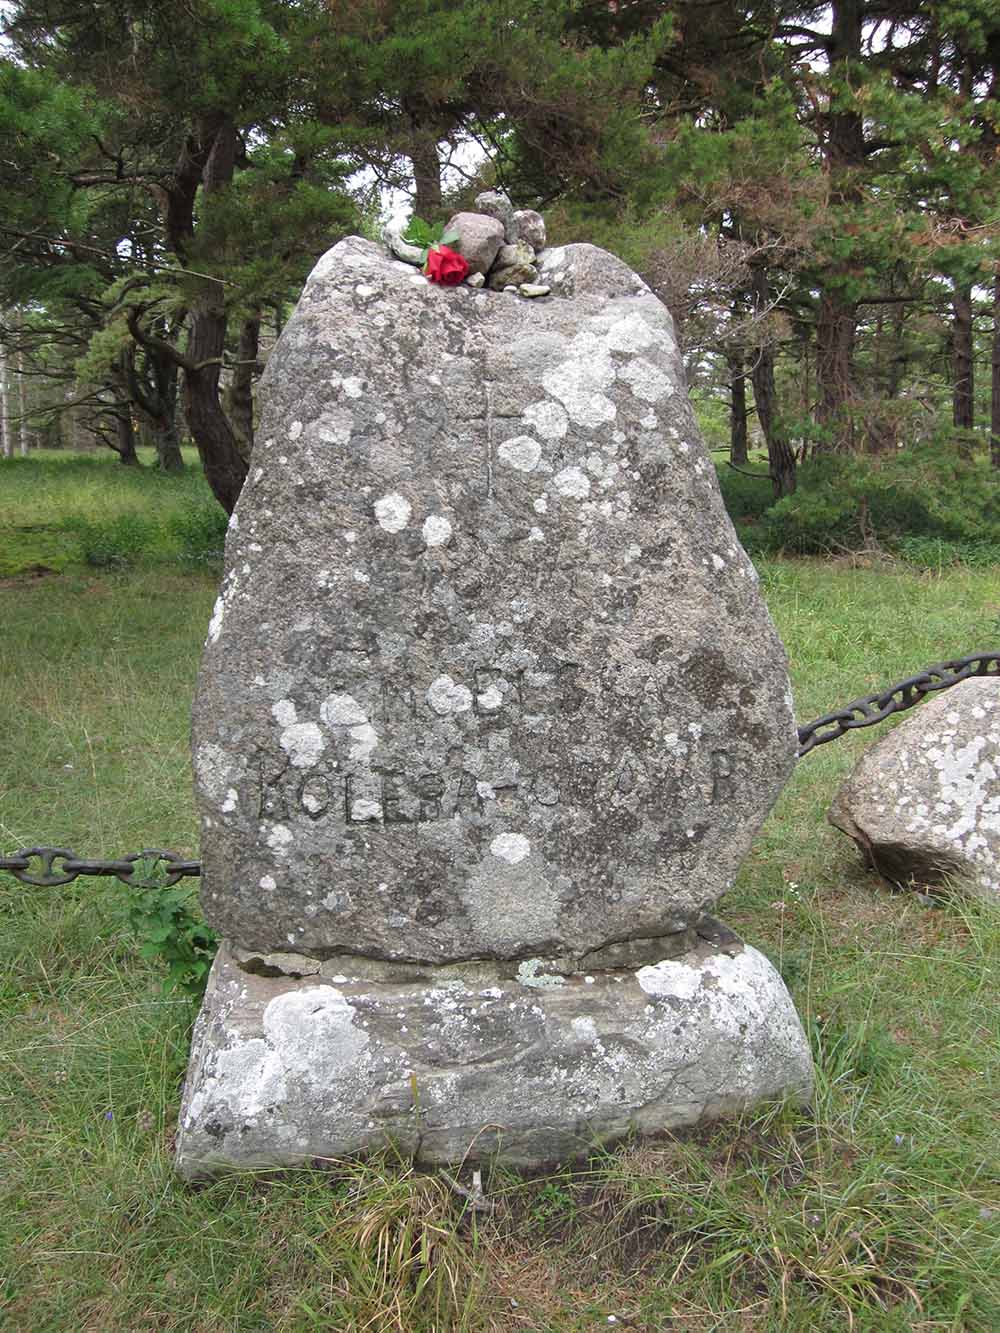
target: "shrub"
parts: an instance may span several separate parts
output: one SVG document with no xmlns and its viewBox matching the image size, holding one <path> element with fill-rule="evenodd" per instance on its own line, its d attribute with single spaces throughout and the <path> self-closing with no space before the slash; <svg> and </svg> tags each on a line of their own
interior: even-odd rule
<svg viewBox="0 0 1000 1333">
<path fill-rule="evenodd" d="M 959 562 L 981 567 L 994 562 L 1000 549 L 1000 477 L 977 461 L 960 458 L 953 449 L 941 444 L 928 444 L 877 457 L 837 454 L 813 458 L 799 469 L 797 492 L 776 502 L 748 488 L 764 486 L 724 469 L 721 480 L 724 497 L 744 545 L 753 553 L 825 554 L 880 549 L 928 568 Z"/>
<path fill-rule="evenodd" d="M 135 563 L 141 556 L 149 554 L 156 542 L 160 527 L 156 522 L 133 512 L 126 512 L 111 518 L 95 520 L 73 517 L 65 520 L 64 529 L 73 534 L 79 544 L 83 561 L 92 566 L 102 568 L 122 568 Z"/>
<path fill-rule="evenodd" d="M 214 499 L 205 499 L 187 503 L 168 519 L 168 530 L 178 541 L 181 560 L 193 563 L 210 563 L 222 561 L 228 520 L 226 513 Z"/>
</svg>

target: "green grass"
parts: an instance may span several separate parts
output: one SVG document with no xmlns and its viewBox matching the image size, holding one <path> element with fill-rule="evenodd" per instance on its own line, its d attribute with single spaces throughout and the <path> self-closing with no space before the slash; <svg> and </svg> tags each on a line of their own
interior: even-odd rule
<svg viewBox="0 0 1000 1333">
<path fill-rule="evenodd" d="M 194 451 L 184 450 L 185 469 L 177 474 L 162 474 L 151 467 L 153 451 L 139 450 L 142 467 L 123 467 L 108 453 L 43 452 L 24 458 L 4 459 L 0 468 L 0 579 L 26 574 L 42 575 L 82 566 L 110 568 L 218 561 L 225 527 L 224 515 L 208 493 Z"/>
<path fill-rule="evenodd" d="M 1000 1023 L 996 1001 L 1000 945 L 997 913 L 978 905 L 925 906 L 866 875 L 851 844 L 824 822 L 833 791 L 876 732 L 863 732 L 819 749 L 801 763 L 724 903 L 723 916 L 780 966 L 814 1042 L 820 1078 L 816 1104 L 807 1112 L 771 1107 L 722 1126 L 596 1156 L 587 1166 L 527 1182 L 502 1172 L 485 1181 L 495 1211 L 472 1215 L 440 1177 L 422 1176 L 393 1160 L 224 1181 L 196 1191 L 173 1179 L 170 1152 L 193 1012 L 187 1000 L 168 997 L 127 931 L 124 887 L 93 878 L 55 889 L 32 889 L 0 874 L 0 1161 L 0 1328 L 43 1330 L 591 1330 L 597 1327 L 694 1330 L 990 1330 L 1000 1327 Z M 101 857 L 158 845 L 197 854 L 187 748 L 189 702 L 215 587 L 208 574 L 165 559 L 122 573 L 75 568 L 61 577 L 9 579 L 0 587 L 0 849 L 48 841 Z M 800 721 L 935 661 L 1000 642 L 1000 590 L 994 573 L 957 567 L 932 574 L 778 559 L 761 565 L 763 586 L 790 655 Z M 96 491 L 87 501 L 91 518 L 115 518 L 114 506 Z"/>
</svg>

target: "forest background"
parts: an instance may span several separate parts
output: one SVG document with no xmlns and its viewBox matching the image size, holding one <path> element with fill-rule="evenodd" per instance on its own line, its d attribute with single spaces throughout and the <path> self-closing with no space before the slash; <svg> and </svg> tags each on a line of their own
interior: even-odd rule
<svg viewBox="0 0 1000 1333">
<path fill-rule="evenodd" d="M 929 546 L 981 564 L 1000 553 L 1000 14 L 993 0 L 842 0 L 828 5 L 681 0 L 194 0 L 182 6 L 163 0 L 16 0 L 3 6 L 5 43 L 0 75 L 0 279 L 4 453 L 98 440 L 137 466 L 136 443 L 153 445 L 158 470 L 182 468 L 181 441 L 196 445 L 211 490 L 226 513 L 235 505 L 253 444 L 253 384 L 313 262 L 348 231 L 377 234 L 386 193 L 407 191 L 415 214 L 435 223 L 493 184 L 547 215 L 552 243 L 589 239 L 622 255 L 673 311 L 708 443 L 750 478 L 728 473 L 729 506 L 750 547 L 804 551 L 889 547 L 919 559 Z"/>
</svg>

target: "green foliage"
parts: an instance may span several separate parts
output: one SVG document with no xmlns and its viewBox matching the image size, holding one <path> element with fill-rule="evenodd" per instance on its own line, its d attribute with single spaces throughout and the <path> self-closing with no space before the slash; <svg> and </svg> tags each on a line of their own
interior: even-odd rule
<svg viewBox="0 0 1000 1333">
<path fill-rule="evenodd" d="M 727 506 L 745 546 L 752 552 L 784 551 L 799 554 L 817 555 L 882 550 L 929 568 L 960 561 L 980 568 L 994 561 L 1000 546 L 1000 477 L 980 459 L 963 460 L 947 442 L 899 450 L 882 458 L 833 454 L 813 458 L 799 469 L 797 492 L 775 503 L 766 482 L 752 481 L 725 467 L 720 468 L 720 483 Z"/>
<path fill-rule="evenodd" d="M 203 921 L 195 890 L 183 880 L 168 888 L 159 883 L 154 863 L 138 862 L 135 874 L 139 884 L 128 889 L 126 913 L 128 923 L 140 942 L 139 956 L 162 964 L 166 970 L 164 986 L 167 991 L 177 991 L 196 998 L 203 994 L 209 971 L 218 946 L 218 935 Z"/>
<path fill-rule="evenodd" d="M 190 500 L 168 516 L 166 524 L 168 530 L 178 540 L 180 559 L 189 563 L 210 565 L 222 561 L 228 520 L 226 514 L 213 499 Z"/>
<path fill-rule="evenodd" d="M 158 531 L 158 524 L 136 513 L 123 513 L 108 519 L 92 521 L 82 517 L 70 517 L 65 520 L 64 527 L 78 542 L 82 558 L 86 564 L 98 568 L 122 569 L 134 564 L 153 549 Z"/>
</svg>

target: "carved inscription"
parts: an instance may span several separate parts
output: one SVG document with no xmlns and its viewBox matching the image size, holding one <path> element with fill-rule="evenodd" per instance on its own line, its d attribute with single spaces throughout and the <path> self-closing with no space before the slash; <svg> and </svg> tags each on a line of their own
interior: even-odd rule
<svg viewBox="0 0 1000 1333">
<path fill-rule="evenodd" d="M 732 756 L 724 749 L 691 752 L 674 770 L 648 771 L 633 758 L 604 769 L 598 761 L 567 758 L 557 767 L 516 781 L 489 782 L 466 770 L 408 772 L 395 768 L 370 767 L 352 773 L 323 768 L 303 774 L 289 765 L 278 773 L 261 770 L 258 800 L 259 817 L 280 821 L 304 815 L 314 822 L 332 820 L 339 825 L 406 826 L 453 818 L 490 817 L 535 804 L 549 809 L 560 804 L 618 810 L 641 788 L 654 792 L 663 814 L 681 817 L 695 794 L 714 804 L 730 799 L 735 781 Z"/>
</svg>

